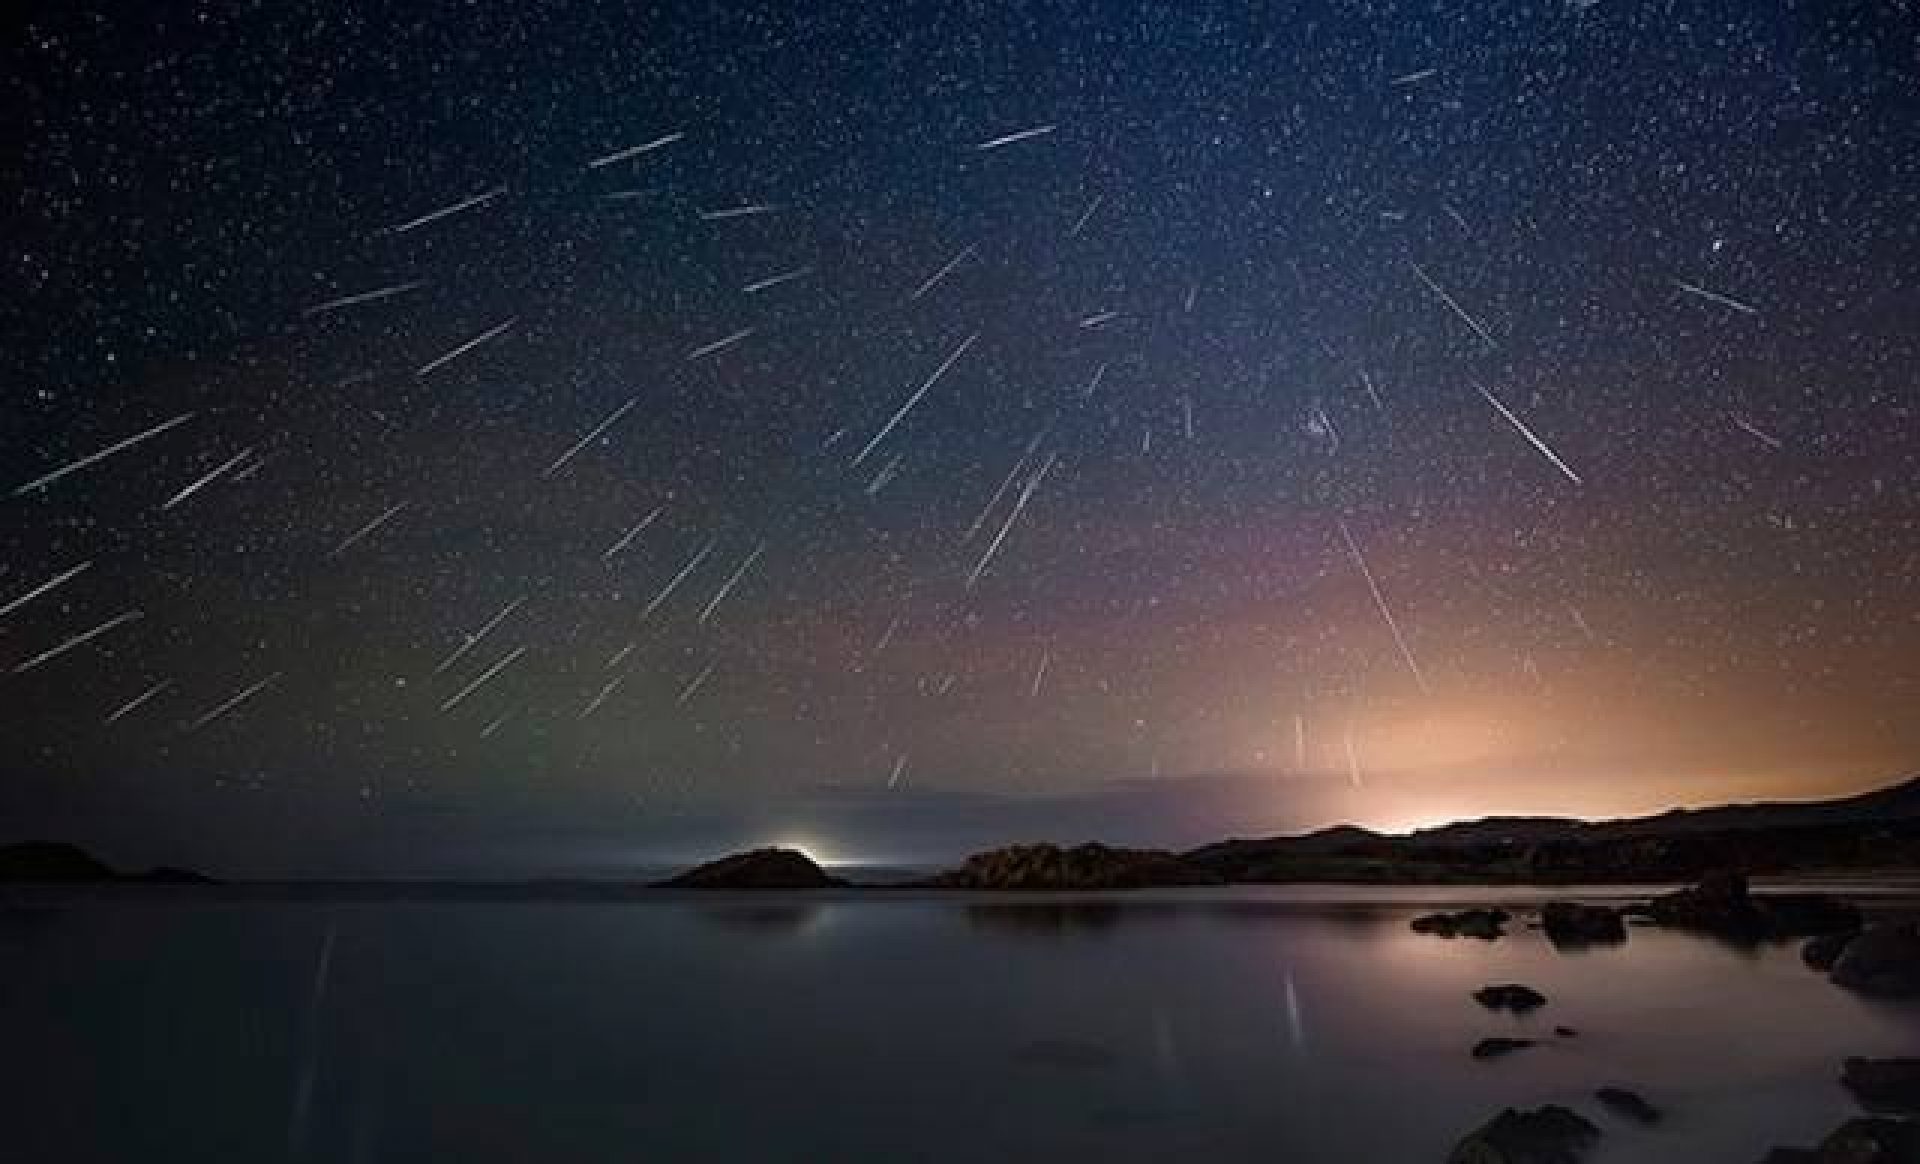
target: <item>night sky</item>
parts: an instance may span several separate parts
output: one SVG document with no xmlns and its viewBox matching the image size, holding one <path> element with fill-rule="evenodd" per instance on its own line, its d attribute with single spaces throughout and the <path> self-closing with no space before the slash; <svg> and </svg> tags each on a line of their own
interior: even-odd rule
<svg viewBox="0 0 1920 1164">
<path fill-rule="evenodd" d="M 829 857 L 922 862 L 1017 838 L 1179 844 L 1349 820 L 1396 828 L 1500 810 L 1605 815 L 1736 798 L 1837 794 L 1920 768 L 1920 225 L 1920 18 L 1906 0 L 1472 3 L 1131 4 L 677 5 L 514 4 L 46 6 L 8 33 L 0 437 L 0 834 L 81 840 L 120 862 L 199 863 L 227 873 L 607 872 L 752 842 L 799 841 Z"/>
</svg>

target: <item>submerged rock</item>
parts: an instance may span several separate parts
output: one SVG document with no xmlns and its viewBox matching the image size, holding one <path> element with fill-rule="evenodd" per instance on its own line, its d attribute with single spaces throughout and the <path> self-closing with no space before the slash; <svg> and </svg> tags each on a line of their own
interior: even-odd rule
<svg viewBox="0 0 1920 1164">
<path fill-rule="evenodd" d="M 1517 1013 L 1526 1013 L 1545 1005 L 1547 998 L 1535 990 L 1522 984 L 1504 984 L 1486 986 L 1474 992 L 1473 998 L 1483 1006 L 1491 1010 L 1507 1010 Z"/>
<path fill-rule="evenodd" d="M 1533 1039 L 1502 1037 L 1483 1038 L 1473 1046 L 1471 1052 L 1472 1058 L 1485 1060 L 1501 1057 L 1536 1045 Z"/>
<path fill-rule="evenodd" d="M 1762 1164 L 1920 1164 L 1920 1121 L 1873 1117 L 1852 1119 L 1839 1127 L 1815 1149 L 1775 1148 L 1763 1158 Z"/>
<path fill-rule="evenodd" d="M 1615 1087 L 1601 1087 L 1594 1092 L 1596 1099 L 1610 1110 L 1624 1117 L 1646 1125 L 1657 1124 L 1662 1118 L 1662 1112 L 1643 1097 L 1631 1090 Z"/>
<path fill-rule="evenodd" d="M 1502 909 L 1470 909 L 1454 913 L 1440 912 L 1417 917 L 1410 922 L 1410 926 L 1415 932 L 1431 934 L 1447 938 L 1464 937 L 1493 940 L 1504 936 L 1504 925 L 1512 916 Z"/>
<path fill-rule="evenodd" d="M 1856 1057 L 1845 1060 L 1841 1082 L 1870 1112 L 1920 1114 L 1920 1058 L 1873 1059 Z"/>
<path fill-rule="evenodd" d="M 1546 903 L 1541 912 L 1542 927 L 1549 939 L 1558 945 L 1625 942 L 1627 930 L 1620 912 L 1613 908 L 1561 901 Z"/>
<path fill-rule="evenodd" d="M 1577 1164 L 1600 1135 L 1600 1128 L 1572 1110 L 1555 1104 L 1532 1110 L 1507 1109 L 1460 1141 L 1448 1157 L 1448 1164 Z"/>
<path fill-rule="evenodd" d="M 1836 984 L 1865 992 L 1893 994 L 1920 994 L 1920 923 L 1885 923 L 1865 928 L 1843 948 L 1833 964 L 1830 977 Z"/>
<path fill-rule="evenodd" d="M 722 889 L 811 889 L 845 887 L 847 882 L 829 875 L 807 855 L 799 850 L 770 847 L 732 855 L 694 868 L 659 884 L 663 888 Z"/>
</svg>

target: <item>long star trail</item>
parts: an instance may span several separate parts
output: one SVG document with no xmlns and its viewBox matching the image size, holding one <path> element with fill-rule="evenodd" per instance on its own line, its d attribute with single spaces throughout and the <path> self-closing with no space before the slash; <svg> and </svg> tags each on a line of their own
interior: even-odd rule
<svg viewBox="0 0 1920 1164">
<path fill-rule="evenodd" d="M 662 514 L 664 507 L 656 506 L 603 552 L 602 556 L 603 560 L 610 559 L 628 548 L 639 534 L 651 526 Z"/>
<path fill-rule="evenodd" d="M 813 268 L 808 266 L 793 269 L 760 279 L 744 286 L 741 291 L 746 294 L 753 294 L 805 278 L 813 274 Z"/>
<path fill-rule="evenodd" d="M 1489 348 L 1497 348 L 1498 345 L 1489 331 L 1474 316 L 1467 312 L 1449 292 L 1430 276 L 1420 265 L 1409 260 L 1409 266 L 1430 291 L 1440 299 L 1445 305 L 1486 343 Z"/>
<path fill-rule="evenodd" d="M 603 706 L 624 680 L 625 675 L 616 675 L 604 684 L 579 713 L 577 719 L 584 721 Z"/>
<path fill-rule="evenodd" d="M 977 143 L 972 148 L 979 153 L 998 149 L 1012 144 L 1037 138 L 1054 133 L 1058 124 L 1047 124 L 1006 134 Z"/>
<path fill-rule="evenodd" d="M 962 538 L 962 545 L 970 542 L 1002 499 L 1020 473 L 1030 462 L 1049 430 L 1050 426 L 1035 433 L 1019 459 L 1002 480 L 999 486 L 975 518 Z"/>
<path fill-rule="evenodd" d="M 975 252 L 978 244 L 969 244 L 956 254 L 946 263 L 928 277 L 909 297 L 908 302 L 918 301 L 942 281 L 966 259 Z"/>
<path fill-rule="evenodd" d="M 1077 238 L 1088 223 L 1101 206 L 1104 200 L 1104 194 L 1095 197 L 1075 222 L 1068 232 L 1068 238 Z"/>
<path fill-rule="evenodd" d="M 1772 449 L 1778 451 L 1784 447 L 1783 441 L 1763 431 L 1743 417 L 1737 414 L 1729 413 L 1729 418 L 1736 427 Z"/>
<path fill-rule="evenodd" d="M 384 235 L 403 234 L 460 213 L 480 207 L 498 198 L 507 191 L 504 185 L 472 196 L 402 223 L 379 230 L 375 234 Z"/>
<path fill-rule="evenodd" d="M 727 579 L 702 610 L 696 621 L 698 625 L 704 625 L 760 557 L 766 548 L 764 541 L 757 544 L 754 548 Z"/>
<path fill-rule="evenodd" d="M 710 662 L 689 682 L 682 689 L 676 699 L 676 706 L 684 706 L 699 690 L 705 683 L 717 666 L 717 660 Z"/>
<path fill-rule="evenodd" d="M 767 215 L 777 211 L 778 207 L 771 204 L 749 204 L 698 212 L 699 220 L 712 222 Z"/>
<path fill-rule="evenodd" d="M 103 726 L 116 723 L 174 686 L 176 681 L 169 679 L 155 683 L 131 699 L 120 705 L 102 720 Z"/>
<path fill-rule="evenodd" d="M 542 478 L 551 478 L 580 452 L 617 422 L 639 402 L 640 397 L 635 395 L 617 408 L 553 462 L 542 473 Z"/>
<path fill-rule="evenodd" d="M 1363 575 L 1374 602 L 1390 631 L 1398 650 L 1423 694 L 1429 692 L 1427 681 L 1360 548 L 1343 521 L 1337 523 L 1340 534 L 1355 564 Z"/>
<path fill-rule="evenodd" d="M 523 645 L 513 649 L 490 666 L 478 676 L 441 704 L 440 709 L 443 713 L 451 710 L 480 688 L 497 676 L 507 667 L 524 655 L 528 648 Z"/>
<path fill-rule="evenodd" d="M 1477 389 L 1492 407 L 1502 416 L 1552 464 L 1570 480 L 1577 485 L 1584 484 L 1579 475 L 1542 440 L 1491 391 L 1483 386 L 1476 385 Z"/>
<path fill-rule="evenodd" d="M 1037 698 L 1040 694 L 1050 661 L 1050 650 L 1043 649 L 1032 677 L 1029 694 L 1029 698 Z"/>
<path fill-rule="evenodd" d="M 360 293 L 343 296 L 316 304 L 303 310 L 302 315 L 309 317 L 331 313 L 345 308 L 379 301 L 401 295 L 426 285 L 424 280 L 415 280 L 391 285 Z"/>
<path fill-rule="evenodd" d="M 979 559 L 967 578 L 966 587 L 970 590 L 975 585 L 997 555 L 1006 538 L 1040 484 L 1051 470 L 1057 460 L 1058 453 L 1050 453 L 1039 469 L 1025 483 L 1015 503 L 994 539 Z"/>
<path fill-rule="evenodd" d="M 416 378 L 424 378 L 439 369 L 498 337 L 516 325 L 518 321 L 517 317 L 508 319 L 480 333 L 440 356 L 419 367 L 415 372 Z"/>
<path fill-rule="evenodd" d="M 161 511 L 169 511 L 236 467 L 253 454 L 253 449 L 246 448 L 176 493 L 160 506 Z"/>
<path fill-rule="evenodd" d="M 1678 288 L 1705 300 L 1747 315 L 1759 315 L 1759 309 L 1729 296 L 1690 282 L 1674 279 L 1673 283 Z"/>
<path fill-rule="evenodd" d="M 126 438 L 15 488 L 12 495 L 18 497 L 41 489 L 76 472 L 91 466 L 161 435 L 193 419 L 196 414 L 188 411 L 131 437 Z"/>
<path fill-rule="evenodd" d="M 978 332 L 965 338 L 946 358 L 914 393 L 910 396 L 852 460 L 851 466 L 858 467 L 873 451 L 916 406 L 926 394 L 964 354 L 978 338 Z"/>
<path fill-rule="evenodd" d="M 684 131 L 677 131 L 640 144 L 619 149 L 591 160 L 586 165 L 586 169 L 598 169 L 653 152 L 684 139 L 686 135 Z"/>
<path fill-rule="evenodd" d="M 907 753 L 903 752 L 897 757 L 885 786 L 889 789 L 894 789 L 907 769 L 909 757 Z"/>
<path fill-rule="evenodd" d="M 463 636 L 462 642 L 435 667 L 432 674 L 437 675 L 444 673 L 460 661 L 468 653 L 476 647 L 495 629 L 527 601 L 527 596 L 523 595 L 512 600 L 505 605 L 476 630 Z"/>
<path fill-rule="evenodd" d="M 17 675 L 29 672 L 101 637 L 122 625 L 138 620 L 144 616 L 141 611 L 131 610 L 118 615 L 35 656 L 15 666 L 11 672 Z"/>
<path fill-rule="evenodd" d="M 385 525 L 406 508 L 407 503 L 401 502 L 390 507 L 339 542 L 329 553 L 328 558 L 338 557 Z"/>
<path fill-rule="evenodd" d="M 735 332 L 722 338 L 691 350 L 685 357 L 686 362 L 694 362 L 723 351 L 734 346 L 752 336 L 756 329 L 750 327 Z"/>
<path fill-rule="evenodd" d="M 34 600 L 53 591 L 90 568 L 93 563 L 89 560 L 56 574 L 33 588 L 0 606 L 0 617 L 4 617 L 23 607 Z"/>
<path fill-rule="evenodd" d="M 665 603 L 678 588 L 698 567 L 711 553 L 717 545 L 717 540 L 710 540 L 693 555 L 661 590 L 647 603 L 641 615 L 642 622 L 649 617 L 658 607 Z"/>
<path fill-rule="evenodd" d="M 223 702 L 210 709 L 185 727 L 184 731 L 190 733 L 200 730 L 232 712 L 281 679 L 281 673 L 275 672 L 243 689 Z"/>
</svg>

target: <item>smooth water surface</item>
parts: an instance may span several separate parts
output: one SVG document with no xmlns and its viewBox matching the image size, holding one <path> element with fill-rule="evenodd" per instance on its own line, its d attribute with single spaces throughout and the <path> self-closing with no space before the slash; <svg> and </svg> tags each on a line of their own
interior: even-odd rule
<svg viewBox="0 0 1920 1164">
<path fill-rule="evenodd" d="M 1920 1053 L 1920 1006 L 1864 1001 L 1804 969 L 1793 945 L 1744 950 L 1690 936 L 1637 928 L 1625 947 L 1565 953 L 1525 928 L 1501 942 L 1449 941 L 1410 933 L 1411 904 L 1339 905 L 1322 892 L 1196 891 L 1106 898 L 898 895 L 657 896 L 626 903 L 546 901 L 233 901 L 184 893 L 12 906 L 0 914 L 0 1025 L 9 1071 L 1 1094 L 11 1159 L 56 1161 L 959 1161 L 1000 1160 L 1441 1161 L 1459 1136 L 1505 1105 L 1571 1102 L 1607 1129 L 1597 1161 L 1753 1162 L 1773 1143 L 1812 1141 L 1856 1110 L 1835 1080 L 1845 1055 Z M 1613 1121 L 1589 1097 L 1602 1084 L 1631 1085 L 1671 1113 L 1652 1131 Z M 1507 980 L 1540 988 L 1551 1004 L 1525 1020 L 1480 1010 L 1468 993 Z M 1547 1042 L 1497 1062 L 1468 1058 L 1477 1038 L 1519 1032 Z"/>
</svg>

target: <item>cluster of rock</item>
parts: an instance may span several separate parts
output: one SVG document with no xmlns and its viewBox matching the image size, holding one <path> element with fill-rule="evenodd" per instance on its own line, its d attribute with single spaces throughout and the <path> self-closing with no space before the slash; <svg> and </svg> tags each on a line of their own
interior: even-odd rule
<svg viewBox="0 0 1920 1164">
<path fill-rule="evenodd" d="M 1841 933 L 1860 929 L 1862 915 L 1854 904 L 1827 894 L 1808 893 L 1752 895 L 1745 875 L 1725 870 L 1706 874 L 1696 886 L 1656 897 L 1644 905 L 1628 907 L 1627 912 L 1642 916 L 1659 925 L 1707 933 L 1726 938 L 1749 941 Z"/>
<path fill-rule="evenodd" d="M 960 867 L 940 875 L 931 884 L 940 888 L 983 890 L 1096 890 L 1220 884 L 1220 878 L 1214 873 L 1187 864 L 1173 854 L 1162 851 L 1115 848 L 1097 844 L 1085 844 L 1068 848 L 1049 844 L 1014 845 L 969 857 Z"/>
</svg>

